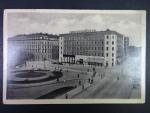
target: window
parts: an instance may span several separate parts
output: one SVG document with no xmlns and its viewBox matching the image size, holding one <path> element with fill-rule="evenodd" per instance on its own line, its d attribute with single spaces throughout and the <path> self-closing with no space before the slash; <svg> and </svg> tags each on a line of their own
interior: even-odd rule
<svg viewBox="0 0 150 113">
<path fill-rule="evenodd" d="M 103 51 L 103 46 L 102 49 Z"/>
<path fill-rule="evenodd" d="M 114 39 L 114 36 L 112 34 L 112 39 Z"/>
<path fill-rule="evenodd" d="M 109 37 L 107 34 L 106 38 L 108 39 Z"/>
<path fill-rule="evenodd" d="M 107 44 L 109 44 L 108 40 L 106 43 Z"/>
<path fill-rule="evenodd" d="M 112 41 L 112 46 L 114 43 L 114 41 Z"/>
<path fill-rule="evenodd" d="M 112 58 L 112 62 L 114 62 L 114 58 Z"/>
<path fill-rule="evenodd" d="M 114 49 L 114 47 L 112 47 L 112 52 Z"/>
<path fill-rule="evenodd" d="M 107 52 L 109 48 L 107 46 L 106 48 Z"/>
<path fill-rule="evenodd" d="M 95 49 L 96 51 L 96 46 Z"/>
<path fill-rule="evenodd" d="M 114 66 L 114 63 L 112 63 L 112 66 Z"/>
<path fill-rule="evenodd" d="M 114 53 L 112 53 L 112 57 L 114 57 Z"/>
<path fill-rule="evenodd" d="M 107 58 L 109 54 L 107 52 L 106 54 Z"/>
</svg>

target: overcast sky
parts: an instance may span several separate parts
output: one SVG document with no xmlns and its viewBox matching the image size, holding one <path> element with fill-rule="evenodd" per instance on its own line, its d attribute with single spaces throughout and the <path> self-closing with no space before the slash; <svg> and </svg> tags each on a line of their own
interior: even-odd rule
<svg viewBox="0 0 150 113">
<path fill-rule="evenodd" d="M 22 34 L 39 33 L 39 32 L 46 33 L 54 34 L 67 33 L 70 31 L 88 29 L 95 29 L 99 31 L 108 29 L 115 30 L 120 33 L 121 33 L 130 38 L 130 45 L 135 45 L 140 46 L 141 44 L 141 26 L 142 28 L 141 21 L 141 15 L 139 14 L 73 14 L 67 13 L 69 14 L 49 13 L 8 13 L 8 22 L 7 20 L 8 36 L 10 37 L 18 34 Z"/>
</svg>

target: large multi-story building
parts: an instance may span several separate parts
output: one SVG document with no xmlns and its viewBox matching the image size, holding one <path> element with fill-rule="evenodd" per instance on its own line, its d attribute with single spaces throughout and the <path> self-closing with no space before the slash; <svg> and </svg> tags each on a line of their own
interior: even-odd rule
<svg viewBox="0 0 150 113">
<path fill-rule="evenodd" d="M 19 35 L 9 38 L 8 39 L 8 56 L 10 55 L 9 53 L 12 53 L 12 50 L 15 56 L 14 58 L 18 58 L 19 55 L 20 57 L 19 58 L 23 58 L 26 55 L 28 58 L 30 55 L 30 59 L 33 60 L 41 61 L 42 60 L 57 60 L 59 57 L 59 53 L 58 36 L 54 35 L 40 33 L 36 33 L 36 34 L 23 35 Z"/>
<path fill-rule="evenodd" d="M 90 65 L 105 66 L 114 66 L 121 61 L 125 54 L 126 49 L 124 48 L 127 48 L 128 44 L 125 44 L 129 42 L 130 41 L 125 41 L 129 39 L 128 38 L 118 32 L 107 29 L 106 31 L 87 30 L 79 31 L 73 31 L 69 33 L 65 34 L 61 34 L 59 40 L 59 62 L 68 63 L 82 63 Z"/>
</svg>

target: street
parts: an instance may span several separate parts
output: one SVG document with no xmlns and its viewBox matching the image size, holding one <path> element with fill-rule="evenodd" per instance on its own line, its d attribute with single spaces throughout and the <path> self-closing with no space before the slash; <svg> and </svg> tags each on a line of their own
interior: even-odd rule
<svg viewBox="0 0 150 113">
<path fill-rule="evenodd" d="M 109 72 L 107 68 L 107 75 L 103 80 L 101 79 L 97 79 L 96 83 L 86 90 L 73 96 L 72 98 L 89 98 L 87 99 L 94 98 L 111 99 L 128 99 L 132 98 L 132 99 L 136 98 L 140 98 L 141 96 L 140 88 L 141 90 L 141 85 L 136 86 L 135 88 L 133 87 L 134 83 L 133 81 L 140 78 L 140 73 L 138 76 L 137 72 L 138 74 L 140 71 L 140 66 L 138 60 L 137 62 L 137 58 L 128 58 L 121 66 L 117 66 L 113 69 L 109 69 L 111 70 Z M 135 67 L 139 69 L 138 70 L 134 70 Z M 137 74 L 136 76 L 132 75 L 134 74 Z M 136 66 L 139 65 L 139 67 Z M 123 67 L 123 71 L 122 69 Z M 120 74 L 119 72 L 120 70 Z M 139 80 L 138 82 L 140 82 Z"/>
<path fill-rule="evenodd" d="M 140 81 L 140 70 L 139 59 L 137 58 L 128 58 L 128 59 L 124 61 L 121 65 L 118 65 L 114 67 L 110 67 L 106 68 L 102 67 L 95 67 L 96 71 L 96 74 L 94 78 L 94 82 L 87 87 L 87 88 L 80 91 L 74 92 L 70 98 L 75 99 L 75 98 L 79 98 L 81 99 L 86 98 L 91 99 L 89 98 L 102 99 L 121 99 L 140 98 L 141 96 L 141 91 L 140 93 L 141 88 Z M 65 75 L 60 78 L 60 83 L 55 80 L 42 82 L 38 83 L 28 84 L 19 84 L 9 85 L 12 87 L 8 88 L 8 92 L 9 98 L 37 98 L 43 95 L 45 95 L 64 87 L 77 86 L 79 85 L 79 80 L 81 80 L 83 84 L 87 84 L 90 77 L 90 80 L 92 76 L 90 73 L 92 72 L 92 68 L 90 66 L 76 65 L 62 65 L 58 66 L 63 70 L 63 75 Z M 87 73 L 88 68 L 89 72 Z M 50 95 L 46 96 L 49 97 L 49 96 Z"/>
</svg>

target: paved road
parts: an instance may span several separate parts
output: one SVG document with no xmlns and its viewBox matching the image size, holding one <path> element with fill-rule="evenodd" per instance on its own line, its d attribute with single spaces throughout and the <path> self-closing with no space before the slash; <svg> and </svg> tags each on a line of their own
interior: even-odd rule
<svg viewBox="0 0 150 113">
<path fill-rule="evenodd" d="M 121 77 L 120 80 L 114 79 L 110 81 L 105 84 L 105 87 L 101 87 L 99 86 L 94 92 L 89 95 L 88 94 L 88 98 L 92 97 L 97 98 L 129 98 L 131 93 L 132 86 L 130 82 L 127 80 L 121 80 Z"/>
<path fill-rule="evenodd" d="M 106 99 L 104 98 L 111 99 L 121 99 L 136 98 L 140 98 L 140 86 L 134 89 L 133 86 L 133 82 L 135 78 L 135 73 L 138 79 L 139 78 L 138 74 L 140 71 L 139 67 L 140 67 L 138 62 L 135 61 L 134 58 L 133 59 L 129 59 L 121 66 L 117 66 L 116 68 L 107 70 L 107 76 L 103 79 L 98 79 L 95 84 L 86 90 L 72 97 L 73 98 L 99 98 Z M 117 79 L 119 76 L 119 80 Z"/>
<path fill-rule="evenodd" d="M 105 80 L 104 81 L 100 80 L 99 79 L 99 83 L 92 86 L 90 88 L 79 94 L 74 96 L 73 98 L 100 98 L 104 99 L 105 98 L 110 99 L 108 98 L 114 99 L 112 98 L 121 99 L 136 98 L 140 98 L 140 89 L 134 89 L 133 88 L 132 82 L 129 80 L 121 78 L 118 81 L 117 78 L 112 79 L 110 78 L 105 78 Z M 134 91 L 135 90 L 136 90 L 136 93 L 132 94 Z"/>
<path fill-rule="evenodd" d="M 117 66 L 114 68 L 107 68 L 105 71 L 103 68 L 97 69 L 96 70 L 98 73 L 104 71 L 105 73 L 106 71 L 105 76 L 102 80 L 101 77 L 99 77 L 97 78 L 93 85 L 92 85 L 86 90 L 80 93 L 73 96 L 73 98 L 112 98 L 122 98 L 120 99 L 127 98 L 139 98 L 140 96 L 140 86 L 139 89 L 133 89 L 133 83 L 132 85 L 133 78 L 141 73 L 139 68 L 140 68 L 139 64 L 133 59 L 129 59 L 121 66 Z M 46 94 L 47 93 L 59 87 L 55 84 L 48 85 L 43 85 L 38 87 L 34 87 L 18 89 L 14 90 L 15 89 L 11 89 L 8 91 L 10 95 L 11 94 L 12 98 L 32 98 L 37 97 L 40 95 Z M 62 65 L 62 68 L 67 68 L 68 71 L 69 69 L 69 73 L 67 73 L 59 80 L 66 80 L 73 79 L 77 78 L 78 73 L 80 73 L 88 69 L 87 68 L 87 67 L 76 66 L 72 65 L 73 66 L 63 67 Z M 66 84 L 62 83 L 62 85 L 60 82 L 59 86 L 66 85 L 72 85 L 77 83 L 76 81 L 74 84 L 71 80 L 70 82 Z M 87 78 L 90 76 L 80 74 L 80 78 Z M 119 80 L 117 80 L 117 78 L 119 75 Z"/>
</svg>

